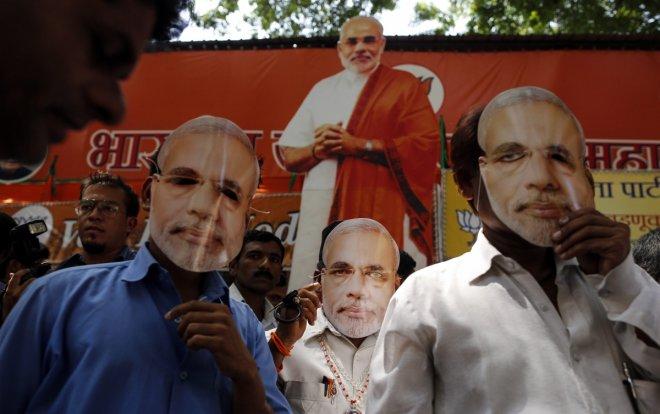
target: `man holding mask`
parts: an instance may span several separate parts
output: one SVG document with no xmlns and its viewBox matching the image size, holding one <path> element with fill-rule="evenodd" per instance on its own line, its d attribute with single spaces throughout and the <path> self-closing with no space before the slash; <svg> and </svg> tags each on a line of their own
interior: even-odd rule
<svg viewBox="0 0 660 414">
<path fill-rule="evenodd" d="M 595 210 L 590 173 L 586 170 L 584 136 L 580 124 L 565 104 L 551 92 L 536 87 L 522 87 L 503 92 L 488 104 L 481 115 L 474 113 L 463 119 L 452 139 L 453 173 L 461 192 L 481 219 L 483 227 L 470 253 L 419 271 L 392 297 L 372 363 L 373 382 L 367 402 L 377 413 L 484 412 L 601 412 L 624 413 L 651 410 L 653 399 L 658 399 L 660 372 L 660 286 L 632 261 L 628 226 L 613 221 Z"/>
<path fill-rule="evenodd" d="M 399 257 L 398 247 L 386 229 L 378 222 L 364 217 L 343 221 L 329 233 L 323 245 L 322 255 L 324 266 L 321 276 L 322 306 L 314 290 L 320 286 L 316 284 L 300 291 L 300 301 L 305 316 L 294 323 L 280 323 L 271 340 L 271 347 L 276 364 L 281 368 L 280 375 L 285 384 L 285 394 L 295 413 L 365 413 L 364 395 L 369 385 L 369 367 L 373 350 L 387 305 L 396 287 L 396 273 Z"/>
<path fill-rule="evenodd" d="M 13 311 L 0 332 L 0 398 L 5 413 L 32 411 L 63 412 L 109 412 L 236 413 L 289 412 L 288 405 L 275 385 L 276 375 L 260 323 L 247 305 L 230 299 L 227 286 L 215 270 L 224 267 L 240 250 L 251 200 L 257 188 L 259 173 L 257 158 L 247 136 L 229 120 L 205 116 L 187 122 L 170 134 L 161 148 L 157 160 L 157 172 L 146 180 L 142 193 L 143 207 L 150 211 L 150 238 L 132 261 L 102 264 L 59 271 L 35 281 Z"/>
</svg>

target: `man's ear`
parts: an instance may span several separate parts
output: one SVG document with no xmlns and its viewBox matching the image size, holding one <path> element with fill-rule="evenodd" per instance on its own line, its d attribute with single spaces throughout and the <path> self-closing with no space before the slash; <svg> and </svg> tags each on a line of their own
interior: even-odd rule
<svg viewBox="0 0 660 414">
<path fill-rule="evenodd" d="M 151 195 L 151 191 L 153 179 L 150 175 L 145 181 L 142 186 L 141 193 L 141 204 L 142 208 L 146 211 L 150 211 Z"/>
<path fill-rule="evenodd" d="M 400 276 L 397 274 L 395 278 L 395 290 L 396 290 L 401 286 L 402 280 L 401 276 Z"/>
<path fill-rule="evenodd" d="M 137 217 L 128 217 L 127 220 L 127 236 L 136 228 L 137 224 Z"/>
<path fill-rule="evenodd" d="M 24 267 L 18 260 L 14 259 L 10 259 L 7 264 L 6 271 L 7 275 L 9 275 L 9 273 L 15 273 L 23 269 L 24 269 Z"/>
</svg>

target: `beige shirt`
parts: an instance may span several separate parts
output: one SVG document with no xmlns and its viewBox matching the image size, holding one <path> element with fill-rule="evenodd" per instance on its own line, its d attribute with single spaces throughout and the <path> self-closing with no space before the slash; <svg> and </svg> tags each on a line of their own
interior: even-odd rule
<svg viewBox="0 0 660 414">
<path fill-rule="evenodd" d="M 376 342 L 377 333 L 367 337 L 357 348 L 344 336 L 335 329 L 324 316 L 322 309 L 318 309 L 315 325 L 308 325 L 303 336 L 296 344 L 291 352 L 291 356 L 284 359 L 280 377 L 285 382 L 284 393 L 294 413 L 312 413 L 317 414 L 346 413 L 350 407 L 343 395 L 338 383 L 326 362 L 318 340 L 320 336 L 324 337 L 327 345 L 336 356 L 342 366 L 342 370 L 359 388 L 368 373 L 373 350 Z M 337 392 L 333 399 L 324 395 L 323 377 L 333 379 L 336 385 Z M 350 395 L 354 395 L 354 391 L 351 386 L 349 381 L 344 381 Z M 364 413 L 364 396 L 359 406 Z"/>
<path fill-rule="evenodd" d="M 264 299 L 264 318 L 260 321 L 265 331 L 277 328 L 277 322 L 274 316 L 274 311 L 273 313 L 274 306 L 266 299 Z M 247 303 L 234 282 L 229 288 L 229 293 L 231 298 L 242 302 Z"/>
<path fill-rule="evenodd" d="M 620 345 L 637 377 L 657 381 L 660 377 L 660 350 L 645 345 L 634 333 L 634 326 L 648 334 L 656 343 L 660 343 L 660 286 L 645 272 L 633 263 L 630 255 L 606 276 L 582 274 L 575 260 L 557 261 L 558 313 L 535 279 L 513 260 L 500 254 L 480 232 L 471 251 L 457 258 L 425 268 L 408 279 L 394 295 L 389 305 L 373 357 L 367 403 L 373 413 L 591 413 L 632 413 L 632 408 L 622 382 L 622 367 L 617 350 Z M 641 381 L 648 396 L 660 397 L 658 383 Z"/>
</svg>

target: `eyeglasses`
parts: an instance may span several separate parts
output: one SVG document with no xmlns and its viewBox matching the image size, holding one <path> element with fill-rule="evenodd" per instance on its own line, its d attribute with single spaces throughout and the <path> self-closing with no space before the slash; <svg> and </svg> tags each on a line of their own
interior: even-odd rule
<svg viewBox="0 0 660 414">
<path fill-rule="evenodd" d="M 178 197 L 187 195 L 198 188 L 204 185 L 209 180 L 218 197 L 224 197 L 234 204 L 239 204 L 242 198 L 240 186 L 232 180 L 218 180 L 206 179 L 201 177 L 166 174 L 152 174 L 155 180 L 163 183 L 171 194 Z"/>
<path fill-rule="evenodd" d="M 85 216 L 90 214 L 94 211 L 95 207 L 101 215 L 106 217 L 110 217 L 115 216 L 119 212 L 120 208 L 119 204 L 113 201 L 105 200 L 85 199 L 81 199 L 75 209 L 76 214 L 80 217 Z"/>
<path fill-rule="evenodd" d="M 352 47 L 357 46 L 360 42 L 368 45 L 372 45 L 381 40 L 382 36 L 369 35 L 362 37 L 349 37 L 338 41 L 338 44 L 343 44 L 341 45 Z"/>
</svg>

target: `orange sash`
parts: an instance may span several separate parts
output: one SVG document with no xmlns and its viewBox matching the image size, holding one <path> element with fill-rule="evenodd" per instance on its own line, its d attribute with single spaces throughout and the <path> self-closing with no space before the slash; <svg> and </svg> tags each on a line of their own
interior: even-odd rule
<svg viewBox="0 0 660 414">
<path fill-rule="evenodd" d="M 426 255 L 430 264 L 433 258 L 433 240 L 432 223 L 433 189 L 440 148 L 439 127 L 423 86 L 411 73 L 392 69 L 381 64 L 368 80 L 360 95 L 347 126 L 347 131 L 354 136 L 383 142 L 388 165 L 382 166 L 356 157 L 344 157 L 339 159 L 334 198 L 329 221 L 361 217 L 373 218 L 385 226 L 402 249 L 403 247 L 403 223 L 404 213 L 410 217 L 410 236 L 420 250 Z"/>
</svg>

